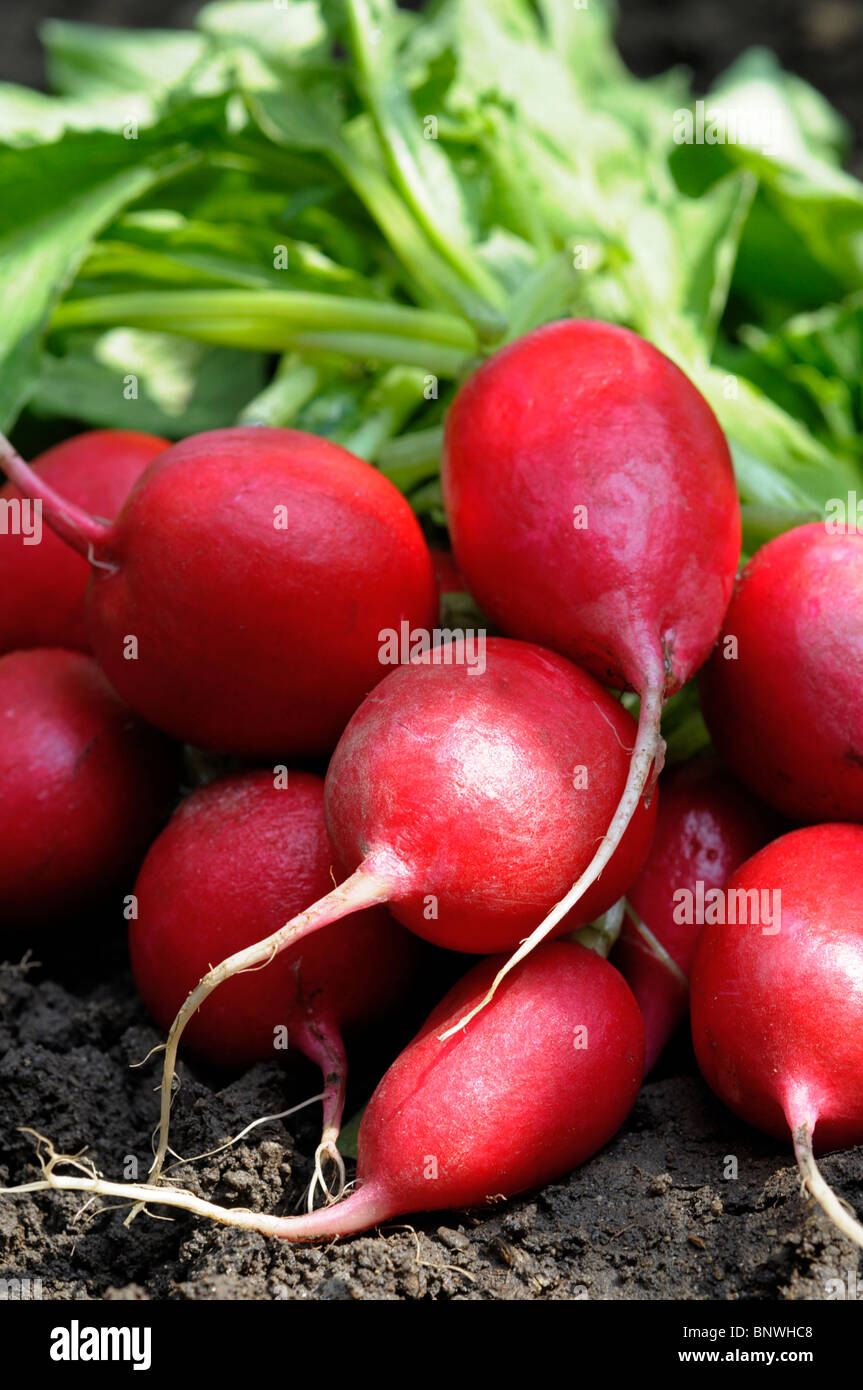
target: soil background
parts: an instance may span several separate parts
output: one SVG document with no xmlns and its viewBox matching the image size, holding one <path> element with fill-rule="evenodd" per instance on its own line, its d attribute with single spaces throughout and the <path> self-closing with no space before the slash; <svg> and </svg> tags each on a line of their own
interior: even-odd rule
<svg viewBox="0 0 863 1390">
<path fill-rule="evenodd" d="M 699 1080 L 686 1036 L 673 1043 L 614 1143 L 568 1178 L 529 1196 L 482 1212 L 427 1214 L 327 1248 L 299 1248 L 180 1216 L 169 1221 L 141 1214 L 127 1230 L 121 1212 L 82 1211 L 80 1197 L 52 1193 L 0 1201 L 0 1278 L 40 1279 L 44 1299 L 701 1299 L 792 1300 L 833 1298 L 858 1269 L 858 1254 L 803 1197 L 789 1149 L 738 1124 Z M 88 1145 L 91 1158 L 110 1177 L 146 1175 L 157 1102 L 158 1063 L 133 1069 L 161 1039 L 135 997 L 116 911 L 103 920 L 72 924 L 37 944 L 38 965 L 20 963 L 34 941 L 4 939 L 0 969 L 0 1186 L 36 1178 L 32 1138 L 17 1129 L 29 1125 L 69 1153 Z M 641 75 L 685 62 L 702 88 L 744 48 L 756 42 L 775 48 L 784 63 L 818 86 L 848 118 L 855 137 L 849 164 L 861 173 L 863 6 L 853 0 L 680 0 L 665 4 L 623 0 L 619 36 L 625 59 Z M 315 1105 L 285 1120 L 269 1121 L 236 1147 L 181 1169 L 185 1184 L 220 1203 L 288 1213 L 298 1208 L 309 1180 L 319 1114 Z M 181 1154 L 192 1156 L 216 1148 L 259 1116 L 277 1113 L 318 1091 L 313 1068 L 272 1062 L 235 1075 L 184 1063 L 171 1140 Z M 142 26 L 188 24 L 198 5 L 160 0 L 31 0 L 27 7 L 1 8 L 0 79 L 44 85 L 36 32 L 41 18 L 49 16 Z M 412 1011 L 387 1028 L 388 1047 L 372 1037 L 353 1049 L 349 1112 L 364 1102 L 384 1067 L 458 968 L 451 959 L 431 959 Z M 823 1159 L 824 1175 L 853 1207 L 863 1208 L 862 1150 Z M 99 943 L 82 962 L 86 942 Z"/>
</svg>

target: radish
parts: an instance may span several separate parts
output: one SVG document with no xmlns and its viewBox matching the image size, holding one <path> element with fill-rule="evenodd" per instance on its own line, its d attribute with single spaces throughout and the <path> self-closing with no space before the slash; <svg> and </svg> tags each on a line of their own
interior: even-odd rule
<svg viewBox="0 0 863 1390">
<path fill-rule="evenodd" d="M 632 717 L 593 678 L 561 657 L 532 645 L 505 639 L 489 639 L 483 675 L 466 666 L 442 665 L 442 651 L 429 652 L 419 664 L 397 669 L 376 687 L 353 717 L 335 751 L 326 778 L 325 801 L 327 824 L 337 860 L 353 873 L 344 883 L 254 946 L 238 951 L 209 972 L 187 999 L 172 1026 L 165 1052 L 160 1145 L 165 1147 L 177 1045 L 187 1022 L 218 985 L 241 971 L 260 966 L 320 928 L 362 908 L 387 902 L 398 921 L 437 945 L 479 954 L 513 947 L 588 861 L 625 783 L 634 727 Z M 618 900 L 637 875 L 649 847 L 657 810 L 640 805 L 604 876 L 558 929 L 561 933 L 592 919 Z"/>
<path fill-rule="evenodd" d="M 0 922 L 9 927 L 48 923 L 111 892 L 133 874 L 171 807 L 180 774 L 178 750 L 162 735 L 145 725 L 124 706 L 91 658 L 76 652 L 40 649 L 8 654 L 0 658 Z"/>
<path fill-rule="evenodd" d="M 619 1130 L 636 1098 L 642 1076 L 644 1033 L 640 1012 L 625 981 L 605 959 L 575 943 L 553 941 L 543 946 L 506 983 L 474 1026 L 441 1046 L 438 1036 L 485 995 L 502 959 L 482 960 L 452 989 L 382 1079 L 365 1111 L 358 1134 L 358 1187 L 343 1201 L 300 1217 L 280 1217 L 224 1208 L 172 1187 L 107 1182 L 97 1177 L 62 1177 L 55 1172 L 56 1158 L 46 1165 L 43 1179 L 6 1192 L 60 1189 L 183 1208 L 218 1221 L 295 1242 L 352 1234 L 409 1212 L 483 1205 L 557 1179 L 596 1153 Z"/>
<path fill-rule="evenodd" d="M 5 529 L 0 531 L 0 590 L 16 596 L 14 602 L 7 601 L 0 612 L 0 655 L 16 649 L 39 647 L 64 647 L 89 652 L 85 618 L 85 595 L 89 571 L 86 561 L 57 536 L 39 526 L 36 535 L 17 524 L 22 496 L 9 482 L 0 489 L 0 522 L 9 517 Z M 48 449 L 32 465 L 41 482 L 62 493 L 71 502 L 104 518 L 115 519 L 135 481 L 154 457 L 169 446 L 166 440 L 135 431 L 99 430 L 82 433 Z"/>
<path fill-rule="evenodd" d="M 88 596 L 89 631 L 94 651 L 114 687 L 141 716 L 182 741 L 251 757 L 329 753 L 358 704 L 387 671 L 379 658 L 382 631 L 405 623 L 428 631 L 436 622 L 437 601 L 431 557 L 417 520 L 398 490 L 371 466 L 324 439 L 294 431 L 250 426 L 198 434 L 164 451 L 139 480 L 114 524 L 101 523 L 58 498 L 7 445 L 4 468 L 23 493 L 43 499 L 45 521 L 94 564 Z"/>
<path fill-rule="evenodd" d="M 442 597 L 450 594 L 466 592 L 467 587 L 466 582 L 455 564 L 452 554 L 447 548 L 432 546 L 430 550 L 439 592 Z"/>
<path fill-rule="evenodd" d="M 130 923 L 129 946 L 137 989 L 156 1022 L 167 1029 L 184 999 L 213 961 L 251 944 L 322 895 L 331 887 L 334 857 L 324 822 L 324 782 L 313 774 L 291 771 L 286 782 L 269 771 L 252 771 L 221 778 L 187 797 L 150 849 L 135 886 L 137 918 Z M 278 1047 L 294 1048 L 320 1067 L 324 1078 L 324 1126 L 318 1161 L 325 1153 L 341 1166 L 335 1144 L 342 1120 L 347 1068 L 341 1030 L 382 1017 L 399 999 L 413 975 L 419 949 L 418 941 L 379 907 L 358 914 L 352 922 L 333 924 L 301 946 L 285 951 L 270 969 L 238 976 L 207 1001 L 191 1021 L 186 1034 L 187 1045 L 210 1063 L 240 1065 L 273 1058 Z"/>
<path fill-rule="evenodd" d="M 823 1179 L 812 1152 L 863 1144 L 863 900 L 858 889 L 863 875 L 863 828 L 855 825 L 827 824 L 792 831 L 761 850 L 734 874 L 726 889 L 728 923 L 704 924 L 697 948 L 691 983 L 692 1034 L 699 1066 L 714 1091 L 740 1117 L 771 1135 L 792 1139 L 805 1185 L 844 1234 L 863 1245 L 863 1227 L 847 1211 Z M 745 894 L 745 922 L 739 922 Z"/>
<path fill-rule="evenodd" d="M 780 535 L 762 547 L 744 569 L 726 614 L 721 641 L 701 676 L 701 699 L 705 718 L 716 746 L 734 773 L 760 796 L 795 821 L 863 821 L 863 534 L 831 532 L 815 522 Z"/>
<path fill-rule="evenodd" d="M 512 957 L 509 968 L 545 937 L 604 870 L 663 756 L 660 722 L 663 700 L 686 682 L 705 660 L 716 639 L 731 590 L 740 548 L 740 515 L 729 451 L 718 422 L 701 394 L 669 359 L 631 331 L 600 322 L 568 320 L 541 327 L 499 351 L 468 380 L 454 401 L 446 421 L 442 476 L 444 501 L 456 560 L 480 609 L 507 634 L 545 644 L 587 667 L 602 683 L 637 691 L 641 698 L 640 721 L 627 784 L 594 858 L 572 887 Z"/>
<path fill-rule="evenodd" d="M 628 981 L 643 1014 L 646 1032 L 645 1075 L 649 1072 L 687 1009 L 691 966 L 702 922 L 692 906 L 723 887 L 732 872 L 780 831 L 776 815 L 746 793 L 713 759 L 701 756 L 674 768 L 660 778 L 661 797 L 653 843 L 642 871 L 626 896 L 626 912 L 620 937 L 610 958 Z"/>
</svg>

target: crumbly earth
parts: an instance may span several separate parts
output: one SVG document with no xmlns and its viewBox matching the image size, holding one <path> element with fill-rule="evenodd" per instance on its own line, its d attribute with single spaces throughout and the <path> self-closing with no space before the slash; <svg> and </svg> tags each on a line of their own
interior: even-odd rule
<svg viewBox="0 0 863 1390">
<path fill-rule="evenodd" d="M 687 1044 L 679 1042 L 660 1077 L 646 1085 L 625 1128 L 598 1157 L 560 1183 L 488 1211 L 427 1213 L 328 1247 L 300 1248 L 181 1215 L 169 1221 L 142 1214 L 126 1229 L 122 1212 L 85 1210 L 80 1195 L 51 1193 L 0 1199 L 0 1278 L 41 1279 L 43 1299 L 376 1299 L 730 1299 L 795 1300 L 831 1298 L 857 1265 L 857 1254 L 804 1198 L 787 1149 L 740 1126 L 712 1097 L 695 1073 Z M 85 1146 L 107 1177 L 145 1176 L 156 1107 L 157 1063 L 132 1069 L 160 1039 L 139 1005 L 119 951 L 101 960 L 102 978 L 95 984 L 65 960 L 35 969 L 0 968 L 0 1186 L 36 1178 L 33 1139 L 16 1128 L 29 1125 L 69 1154 Z M 286 1120 L 267 1123 L 235 1147 L 184 1169 L 187 1185 L 221 1203 L 282 1212 L 295 1210 L 309 1181 L 318 1111 L 315 1105 Z M 313 1070 L 271 1062 L 232 1076 L 184 1064 L 172 1138 L 180 1154 L 194 1156 L 216 1148 L 258 1116 L 276 1113 L 318 1090 Z M 825 1158 L 824 1171 L 844 1199 L 863 1209 L 862 1150 Z M 354 1099 L 360 1104 L 383 1060 L 361 1049 Z"/>
</svg>

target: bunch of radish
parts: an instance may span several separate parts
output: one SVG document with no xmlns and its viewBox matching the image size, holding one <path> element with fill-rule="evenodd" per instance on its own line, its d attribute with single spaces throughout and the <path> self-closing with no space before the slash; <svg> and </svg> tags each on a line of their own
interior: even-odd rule
<svg viewBox="0 0 863 1390">
<path fill-rule="evenodd" d="M 217 430 L 175 443 L 111 432 L 79 436 L 29 466 L 4 442 L 7 497 L 35 504 L 51 533 L 44 549 L 2 536 L 0 566 L 21 592 L 0 629 L 0 657 L 0 804 L 11 794 L 10 824 L 0 827 L 0 904 L 12 920 L 54 921 L 68 906 L 131 881 L 130 953 L 138 991 L 166 1032 L 158 1146 L 148 1181 L 137 1185 L 49 1172 L 17 1191 L 50 1186 L 173 1206 L 294 1241 L 348 1234 L 409 1211 L 481 1204 L 561 1176 L 612 1139 L 691 997 L 696 1055 L 709 1083 L 745 1119 L 793 1140 L 807 1185 L 850 1236 L 863 1234 L 823 1184 L 813 1148 L 863 1142 L 863 928 L 845 898 L 863 866 L 863 699 L 863 539 L 806 526 L 767 544 L 738 579 L 740 514 L 729 449 L 711 409 L 679 368 L 636 334 L 602 323 L 568 320 L 539 329 L 496 353 L 465 382 L 448 413 L 441 480 L 453 554 L 432 549 L 404 497 L 375 468 L 319 437 L 265 427 Z M 343 1035 L 412 999 L 417 953 L 438 947 L 479 957 L 384 1075 L 361 1121 L 356 1190 L 299 1218 L 230 1211 L 163 1182 L 179 1044 L 214 1064 L 246 1064 L 272 1055 L 277 1035 L 321 1067 L 323 1119 L 315 1180 L 328 1158 L 345 1177 L 337 1146 L 348 1072 Z M 663 704 L 700 670 L 704 716 L 730 773 L 709 760 L 663 772 Z M 497 629 L 473 665 L 437 626 L 438 588 L 467 589 Z M 174 811 L 179 743 L 257 763 L 191 792 Z M 678 916 L 681 895 L 714 904 L 777 890 L 783 906 L 768 923 Z M 841 1021 L 842 1053 L 813 1045 L 819 1016 L 803 986 L 815 978 Z M 391 670 L 382 653 L 387 634 L 407 634 L 411 655 Z M 756 1067 L 743 1054 L 756 1035 L 764 1052 Z M 621 703 L 621 691 L 639 696 L 637 721 Z"/>
</svg>

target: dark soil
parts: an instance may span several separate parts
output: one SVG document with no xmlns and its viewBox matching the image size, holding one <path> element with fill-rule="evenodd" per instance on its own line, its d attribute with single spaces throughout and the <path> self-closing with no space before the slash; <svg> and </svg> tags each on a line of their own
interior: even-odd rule
<svg viewBox="0 0 863 1390">
<path fill-rule="evenodd" d="M 297 1248 L 253 1234 L 201 1223 L 183 1214 L 169 1221 L 142 1214 L 126 1229 L 122 1212 L 83 1213 L 80 1195 L 49 1193 L 0 1200 L 0 1278 L 41 1279 L 43 1299 L 744 1299 L 827 1299 L 857 1266 L 857 1253 L 802 1196 L 788 1150 L 739 1126 L 693 1074 L 671 1074 L 646 1086 L 627 1125 L 607 1149 L 565 1181 L 489 1211 L 427 1214 L 327 1248 Z M 131 1069 L 160 1040 L 138 1002 L 120 961 L 98 985 L 81 988 L 75 971 L 52 965 L 50 972 L 3 967 L 0 982 L 0 1185 L 37 1178 L 32 1137 L 17 1132 L 16 1125 L 31 1126 L 69 1154 L 89 1144 L 91 1156 L 107 1177 L 145 1176 L 156 1109 L 157 1064 Z M 308 1182 L 318 1116 L 316 1105 L 289 1120 L 269 1123 L 229 1151 L 183 1169 L 187 1186 L 220 1203 L 288 1213 L 300 1202 Z M 236 1077 L 214 1076 L 184 1065 L 172 1140 L 184 1156 L 215 1149 L 258 1116 L 276 1113 L 318 1090 L 314 1072 L 267 1063 Z M 849 1204 L 863 1207 L 863 1150 L 824 1159 L 824 1172 Z M 679 1043 L 672 1073 L 691 1069 L 690 1053 Z"/>
</svg>

